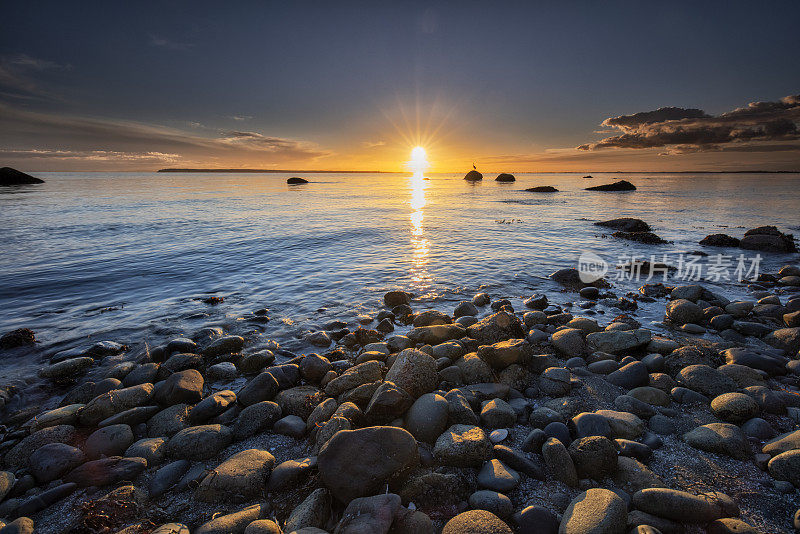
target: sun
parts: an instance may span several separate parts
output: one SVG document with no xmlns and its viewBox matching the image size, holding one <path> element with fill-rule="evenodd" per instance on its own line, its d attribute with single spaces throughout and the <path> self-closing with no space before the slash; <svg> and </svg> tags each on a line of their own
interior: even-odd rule
<svg viewBox="0 0 800 534">
<path fill-rule="evenodd" d="M 425 149 L 421 146 L 415 146 L 411 152 L 411 158 L 408 165 L 414 174 L 423 174 L 429 166 Z"/>
</svg>

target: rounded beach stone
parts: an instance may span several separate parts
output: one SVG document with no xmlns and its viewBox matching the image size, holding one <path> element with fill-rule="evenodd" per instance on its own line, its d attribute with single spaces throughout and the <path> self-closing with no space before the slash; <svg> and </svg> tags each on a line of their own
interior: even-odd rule
<svg viewBox="0 0 800 534">
<path fill-rule="evenodd" d="M 484 464 L 478 474 L 478 483 L 481 487 L 500 492 L 507 492 L 513 489 L 519 484 L 520 478 L 519 474 L 512 469 L 504 465 L 500 460 L 492 459 Z"/>
<path fill-rule="evenodd" d="M 442 464 L 457 467 L 480 467 L 488 456 L 491 449 L 491 444 L 485 433 L 480 427 L 474 426 L 457 424 L 452 426 L 437 439 L 433 452 L 434 457 Z"/>
<path fill-rule="evenodd" d="M 29 458 L 29 468 L 31 473 L 40 484 L 46 483 L 61 477 L 85 461 L 85 454 L 79 449 L 63 443 L 51 443 L 38 448 Z"/>
<path fill-rule="evenodd" d="M 419 456 L 416 440 L 408 431 L 400 428 L 385 426 L 378 426 L 352 430 L 343 430 L 338 432 L 322 446 L 318 456 L 319 469 L 322 480 L 336 498 L 343 502 L 348 502 L 354 498 L 373 495 L 380 490 L 385 482 L 402 471 L 416 466 L 419 462 Z"/>
<path fill-rule="evenodd" d="M 632 498 L 633 505 L 639 510 L 658 517 L 669 519 L 683 523 L 697 523 L 704 524 L 729 514 L 724 499 L 730 500 L 726 495 L 718 494 L 724 498 L 719 500 L 715 495 L 704 494 L 700 495 L 694 495 L 683 491 L 665 488 L 646 488 L 635 493 Z"/>
<path fill-rule="evenodd" d="M 266 481 L 275 463 L 275 457 L 267 451 L 256 449 L 248 449 L 235 454 L 226 460 L 205 477 L 195 492 L 195 496 L 199 501 L 212 502 L 222 501 L 233 502 L 245 502 L 258 496 L 263 490 Z"/>
<path fill-rule="evenodd" d="M 612 474 L 617 469 L 617 451 L 613 442 L 608 438 L 601 436 L 591 436 L 575 440 L 569 446 L 568 451 L 574 463 L 579 478 L 588 478 L 600 480 Z"/>
<path fill-rule="evenodd" d="M 751 450 L 747 439 L 739 427 L 728 423 L 712 423 L 700 426 L 684 434 L 684 441 L 693 447 L 702 450 L 727 455 L 740 460 L 747 460 L 751 455 Z"/>
<path fill-rule="evenodd" d="M 469 504 L 472 509 L 488 511 L 500 517 L 508 517 L 513 511 L 513 505 L 510 499 L 505 495 L 496 491 L 486 490 L 479 490 L 472 494 L 468 500 Z"/>
<path fill-rule="evenodd" d="M 419 397 L 411 406 L 406 413 L 404 427 L 419 441 L 433 444 L 447 427 L 449 409 L 447 400 L 442 396 L 432 393 L 427 393 Z"/>
<path fill-rule="evenodd" d="M 471 510 L 462 513 L 449 520 L 442 530 L 442 534 L 513 534 L 512 529 L 496 515 L 488 511 L 482 510 Z"/>
<path fill-rule="evenodd" d="M 102 456 L 114 456 L 121 455 L 134 442 L 134 435 L 129 425 L 123 424 L 105 426 L 99 429 L 90 435 L 87 439 L 84 448 L 85 453 L 89 459 L 96 459 Z"/>
<path fill-rule="evenodd" d="M 748 395 L 741 393 L 732 392 L 723 394 L 716 397 L 711 401 L 711 408 L 715 415 L 724 421 L 737 424 L 741 423 L 758 415 L 759 411 L 759 407 L 756 401 Z"/>
<path fill-rule="evenodd" d="M 592 488 L 577 496 L 570 504 L 563 515 L 559 531 L 560 534 L 625 534 L 627 522 L 627 506 L 621 497 L 612 491 L 600 488 Z"/>
<path fill-rule="evenodd" d="M 186 428 L 173 436 L 167 444 L 167 453 L 170 457 L 201 461 L 212 458 L 232 442 L 232 432 L 229 428 L 222 425 L 203 425 Z"/>
</svg>

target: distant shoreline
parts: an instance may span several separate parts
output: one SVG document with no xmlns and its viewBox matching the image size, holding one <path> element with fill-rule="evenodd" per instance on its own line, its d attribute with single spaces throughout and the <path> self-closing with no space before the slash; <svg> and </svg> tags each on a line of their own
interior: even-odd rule
<svg viewBox="0 0 800 534">
<path fill-rule="evenodd" d="M 214 169 L 200 168 L 196 169 L 184 168 L 165 168 L 156 171 L 160 173 L 173 172 L 198 173 L 285 173 L 308 174 L 316 173 L 319 174 L 343 174 L 362 173 L 367 174 L 392 173 L 385 171 L 360 171 L 350 170 L 346 171 L 324 170 L 303 170 L 263 169 Z"/>
<path fill-rule="evenodd" d="M 405 171 L 344 170 L 303 170 L 281 169 L 239 169 L 183 168 L 166 168 L 155 171 L 159 173 L 251 173 L 316 174 L 397 174 L 408 173 Z M 799 174 L 800 170 L 781 171 L 759 170 L 745 171 L 741 170 L 733 171 L 632 171 L 621 171 L 512 171 L 518 174 L 639 174 Z M 455 174 L 461 171 L 447 171 L 426 173 L 431 175 L 440 174 Z M 483 171 L 490 174 L 496 171 Z"/>
</svg>

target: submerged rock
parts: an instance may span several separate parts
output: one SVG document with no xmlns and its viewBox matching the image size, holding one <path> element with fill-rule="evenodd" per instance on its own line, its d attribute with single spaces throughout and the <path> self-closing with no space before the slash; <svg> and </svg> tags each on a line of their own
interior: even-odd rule
<svg viewBox="0 0 800 534">
<path fill-rule="evenodd" d="M 624 218 L 620 218 L 604 221 L 593 223 L 597 226 L 607 227 L 625 232 L 649 232 L 651 229 L 647 223 L 639 219 L 626 217 Z"/>
<path fill-rule="evenodd" d="M 501 173 L 496 177 L 495 181 L 502 182 L 513 182 L 515 181 L 515 177 L 511 174 L 505 173 Z"/>
<path fill-rule="evenodd" d="M 287 184 L 294 185 L 301 184 L 305 184 L 309 183 L 309 181 L 303 178 L 297 177 L 291 177 L 287 179 Z"/>
<path fill-rule="evenodd" d="M 739 247 L 740 243 L 739 239 L 723 234 L 711 234 L 702 239 L 699 243 L 700 245 L 722 247 Z"/>
<path fill-rule="evenodd" d="M 548 193 L 551 192 L 558 192 L 560 191 L 556 188 L 552 186 L 535 186 L 537 187 L 533 187 L 525 189 L 525 191 L 530 192 Z"/>
<path fill-rule="evenodd" d="M 585 190 L 590 191 L 631 191 L 636 190 L 636 187 L 631 183 L 625 180 L 621 180 L 610 184 L 606 184 L 585 188 Z"/>
<path fill-rule="evenodd" d="M 471 181 L 480 181 L 483 179 L 483 175 L 479 172 L 475 170 L 471 170 L 473 171 L 470 171 L 465 175 L 464 180 Z"/>
</svg>

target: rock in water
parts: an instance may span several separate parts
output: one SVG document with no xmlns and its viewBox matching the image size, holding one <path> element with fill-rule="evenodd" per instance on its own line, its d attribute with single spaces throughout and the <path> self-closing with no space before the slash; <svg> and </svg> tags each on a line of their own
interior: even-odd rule
<svg viewBox="0 0 800 534">
<path fill-rule="evenodd" d="M 513 182 L 515 181 L 515 177 L 511 174 L 505 173 L 501 173 L 496 177 L 495 181 L 502 182 Z"/>
<path fill-rule="evenodd" d="M 738 247 L 740 244 L 740 240 L 725 234 L 711 234 L 702 239 L 698 244 L 705 246 L 728 247 Z"/>
<path fill-rule="evenodd" d="M 548 193 L 549 192 L 558 192 L 559 190 L 552 186 L 538 186 L 534 187 L 525 189 L 525 191 L 530 192 Z"/>
<path fill-rule="evenodd" d="M 343 502 L 348 502 L 355 498 L 373 495 L 382 492 L 384 484 L 390 479 L 403 471 L 416 466 L 420 462 L 416 439 L 405 429 L 387 426 L 377 426 L 353 430 L 343 430 L 336 433 L 321 449 L 318 456 L 319 469 L 322 480 L 336 498 Z"/>
<path fill-rule="evenodd" d="M 650 226 L 645 222 L 639 219 L 633 218 L 619 218 L 615 219 L 593 223 L 597 226 L 602 226 L 626 232 L 647 232 L 651 231 Z"/>
<path fill-rule="evenodd" d="M 25 173 L 9 167 L 0 168 L 0 186 L 22 185 L 27 184 L 35 184 L 44 183 L 44 181 L 38 178 L 29 175 Z"/>
<path fill-rule="evenodd" d="M 471 181 L 480 181 L 483 179 L 483 175 L 479 172 L 475 170 L 471 170 L 473 171 L 470 171 L 465 175 L 464 180 Z"/>
<path fill-rule="evenodd" d="M 637 188 L 631 183 L 625 180 L 621 180 L 610 184 L 606 184 L 585 188 L 585 190 L 590 191 L 633 191 Z"/>
<path fill-rule="evenodd" d="M 739 245 L 743 249 L 773 252 L 796 252 L 797 249 L 795 245 L 794 238 L 791 234 L 783 234 L 774 226 L 764 226 L 746 231 L 744 236 Z"/>
<path fill-rule="evenodd" d="M 310 183 L 306 179 L 298 177 L 291 177 L 287 179 L 287 184 L 294 185 L 301 184 L 305 184 Z"/>
</svg>

